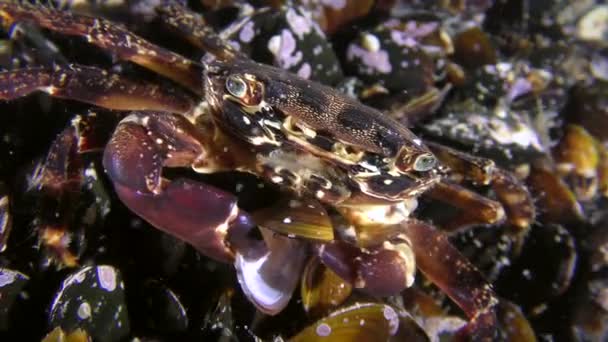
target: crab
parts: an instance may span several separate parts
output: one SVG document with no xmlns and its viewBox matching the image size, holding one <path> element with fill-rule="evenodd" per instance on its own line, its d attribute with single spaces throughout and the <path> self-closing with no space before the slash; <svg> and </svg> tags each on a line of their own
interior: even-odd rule
<svg viewBox="0 0 608 342">
<path fill-rule="evenodd" d="M 276 67 L 256 63 L 219 38 L 199 15 L 178 4 L 162 4 L 157 9 L 168 26 L 207 52 L 200 61 L 193 61 L 149 42 L 110 21 L 37 6 L 1 2 L 0 17 L 5 29 L 17 22 L 27 22 L 61 34 L 80 37 L 123 60 L 138 64 L 175 82 L 175 87 L 141 82 L 99 68 L 72 64 L 17 69 L 0 73 L 0 100 L 13 100 L 41 90 L 54 97 L 73 100 L 125 113 L 103 150 L 103 166 L 119 198 L 131 210 L 156 228 L 184 240 L 209 258 L 234 264 L 243 292 L 260 311 L 276 315 L 287 305 L 308 258 L 313 256 L 359 290 L 377 296 L 395 295 L 413 284 L 417 269 L 446 293 L 470 319 L 461 332 L 482 339 L 492 339 L 495 333 L 495 305 L 499 302 L 490 285 L 473 265 L 450 244 L 446 235 L 428 223 L 412 218 L 419 196 L 428 195 L 467 210 L 450 225 L 451 230 L 478 223 L 495 224 L 507 219 L 515 225 L 526 226 L 532 219 L 533 206 L 526 190 L 509 172 L 496 168 L 493 163 L 438 144 L 426 144 L 404 125 L 330 87 L 304 79 Z M 285 200 L 271 208 L 249 213 L 237 207 L 237 196 L 207 184 L 187 178 L 169 179 L 162 172 L 169 168 L 189 168 L 200 173 L 235 171 L 250 173 L 280 188 Z M 493 187 L 500 202 L 487 199 L 453 182 L 462 178 Z"/>
</svg>

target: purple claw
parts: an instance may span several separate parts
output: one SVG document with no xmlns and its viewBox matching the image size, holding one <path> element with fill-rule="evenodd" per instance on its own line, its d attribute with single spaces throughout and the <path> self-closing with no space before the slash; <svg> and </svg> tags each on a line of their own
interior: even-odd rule
<svg viewBox="0 0 608 342">
<path fill-rule="evenodd" d="M 205 139 L 197 132 L 195 127 L 183 117 L 165 113 L 151 112 L 138 112 L 130 115 L 121 121 L 114 133 L 104 152 L 104 166 L 109 176 L 114 182 L 138 191 L 159 193 L 161 184 L 161 173 L 163 166 L 190 166 L 195 159 L 205 152 L 200 141 Z"/>
<path fill-rule="evenodd" d="M 388 296 L 397 294 L 413 284 L 415 269 L 415 262 L 413 256 L 409 252 L 409 247 L 401 249 L 399 244 L 393 245 L 392 249 L 387 249 L 383 246 L 368 248 L 365 251 L 359 248 L 340 241 L 334 241 L 319 248 L 319 256 L 324 264 L 345 280 L 353 284 L 355 288 L 376 296 Z"/>
<path fill-rule="evenodd" d="M 233 250 L 238 250 L 238 246 L 233 246 L 227 241 L 228 230 L 234 230 L 234 243 L 247 243 L 249 230 L 255 226 L 247 214 L 238 210 L 236 196 L 211 186 L 187 179 L 171 181 L 162 178 L 162 169 L 166 166 L 191 166 L 196 159 L 205 154 L 203 143 L 206 137 L 182 116 L 156 112 L 136 112 L 123 119 L 115 131 L 104 152 L 104 166 L 121 200 L 135 213 L 157 228 L 189 243 L 202 253 L 219 261 L 230 263 L 234 260 Z"/>
<path fill-rule="evenodd" d="M 105 149 L 103 163 L 107 173 L 115 184 L 120 184 L 133 190 L 143 193 L 157 192 L 160 186 L 160 173 L 162 166 L 159 154 L 154 145 L 150 145 L 149 139 L 144 128 L 136 124 L 135 123 L 121 123 L 115 132 L 110 143 Z"/>
<path fill-rule="evenodd" d="M 246 214 L 238 210 L 236 198 L 232 195 L 209 185 L 186 179 L 179 179 L 167 184 L 159 194 L 145 193 L 128 188 L 118 183 L 114 183 L 117 194 L 125 205 L 138 215 L 157 228 L 187 242 L 202 253 L 219 261 L 229 263 L 233 261 L 234 255 L 225 242 L 228 230 L 236 226 L 251 223 Z"/>
</svg>

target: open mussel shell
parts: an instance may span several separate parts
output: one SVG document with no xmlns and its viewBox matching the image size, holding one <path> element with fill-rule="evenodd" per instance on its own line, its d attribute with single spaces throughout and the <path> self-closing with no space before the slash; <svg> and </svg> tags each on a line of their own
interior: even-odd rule
<svg viewBox="0 0 608 342">
<path fill-rule="evenodd" d="M 305 267 L 301 282 L 301 291 L 302 305 L 307 312 L 315 314 L 325 312 L 340 305 L 349 297 L 352 292 L 352 285 L 341 278 L 334 272 L 321 263 L 318 257 L 312 257 Z"/>
<path fill-rule="evenodd" d="M 252 244 L 250 248 L 242 248 L 236 253 L 235 264 L 238 280 L 245 295 L 261 311 L 270 315 L 278 314 L 287 306 L 296 287 L 302 271 L 307 253 L 307 246 L 304 241 L 297 239 L 291 239 L 260 227 L 265 243 Z"/>
<path fill-rule="evenodd" d="M 351 306 L 341 309 L 330 314 L 326 317 L 309 326 L 290 339 L 290 342 L 313 341 L 385 341 L 397 332 L 399 325 L 399 316 L 393 308 L 387 305 L 375 303 L 358 303 Z"/>
<path fill-rule="evenodd" d="M 326 242 L 334 240 L 334 232 L 332 223 L 326 211 L 320 203 L 314 200 L 294 199 L 279 200 L 274 206 L 257 211 L 253 214 L 255 222 L 260 226 L 291 238 L 300 238 L 322 242 Z"/>
</svg>

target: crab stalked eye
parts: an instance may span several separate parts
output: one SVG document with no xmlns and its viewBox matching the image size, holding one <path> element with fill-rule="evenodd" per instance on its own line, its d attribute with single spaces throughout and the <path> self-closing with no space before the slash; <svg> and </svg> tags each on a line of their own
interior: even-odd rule
<svg viewBox="0 0 608 342">
<path fill-rule="evenodd" d="M 423 154 L 417 157 L 412 168 L 416 171 L 423 172 L 428 171 L 434 168 L 437 162 L 436 158 L 431 154 L 427 154 Z"/>
<path fill-rule="evenodd" d="M 248 74 L 232 74 L 227 77 L 225 84 L 226 91 L 228 92 L 227 98 L 240 104 L 245 107 L 257 107 L 262 102 L 264 95 L 264 84 L 257 79 L 254 75 Z"/>
<path fill-rule="evenodd" d="M 240 98 L 244 98 L 247 94 L 247 83 L 240 77 L 236 75 L 230 75 L 226 81 L 226 88 L 229 93 L 233 96 Z"/>
</svg>

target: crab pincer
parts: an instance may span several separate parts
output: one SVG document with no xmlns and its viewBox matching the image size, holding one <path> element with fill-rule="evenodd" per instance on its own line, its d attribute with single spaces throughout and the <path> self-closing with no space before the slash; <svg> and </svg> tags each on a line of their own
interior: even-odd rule
<svg viewBox="0 0 608 342">
<path fill-rule="evenodd" d="M 170 181 L 162 177 L 162 168 L 167 165 L 187 165 L 204 153 L 204 149 L 190 123 L 181 116 L 174 116 L 164 113 L 146 112 L 131 114 L 120 123 L 104 152 L 104 166 L 117 191 L 118 196 L 129 208 L 156 227 L 189 243 L 199 250 L 219 261 L 232 262 L 234 255 L 225 242 L 228 229 L 234 225 L 246 227 L 252 225 L 248 215 L 238 210 L 236 197 L 219 189 L 193 180 L 181 179 Z"/>
<path fill-rule="evenodd" d="M 206 138 L 193 128 L 192 124 L 181 116 L 172 116 L 165 113 L 143 112 L 131 114 L 119 124 L 104 152 L 104 166 L 121 201 L 130 209 L 155 227 L 188 243 L 203 254 L 221 262 L 234 263 L 240 283 L 245 293 L 260 310 L 268 314 L 277 314 L 287 305 L 298 283 L 300 273 L 303 268 L 307 249 L 304 242 L 272 234 L 262 230 L 263 240 L 256 238 L 257 227 L 251 216 L 237 207 L 237 196 L 207 184 L 184 178 L 169 180 L 162 177 L 162 168 L 166 166 L 191 166 L 196 164 L 197 159 L 210 154 L 209 148 L 205 144 Z"/>
</svg>

